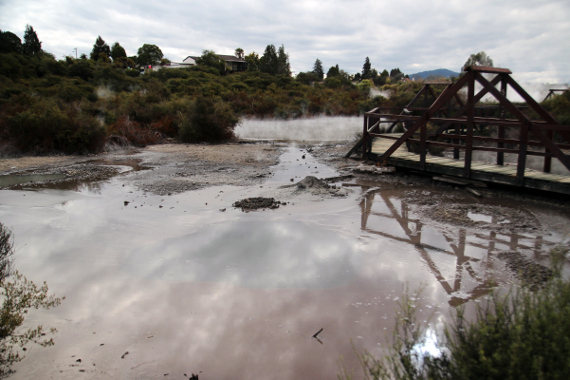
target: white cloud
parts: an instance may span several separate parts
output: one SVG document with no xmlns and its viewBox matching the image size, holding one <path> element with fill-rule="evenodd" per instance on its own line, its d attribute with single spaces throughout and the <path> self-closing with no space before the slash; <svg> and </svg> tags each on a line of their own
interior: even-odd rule
<svg viewBox="0 0 570 380">
<path fill-rule="evenodd" d="M 89 54 L 97 36 L 101 35 L 109 45 L 117 41 L 132 55 L 145 43 L 158 45 L 170 60 L 179 61 L 189 55 L 200 54 L 203 48 L 230 55 L 238 45 L 248 53 L 254 51 L 262 54 L 267 44 L 285 45 L 294 72 L 311 70 L 316 59 L 321 59 L 325 70 L 336 64 L 351 74 L 361 71 L 366 55 L 378 71 L 399 67 L 405 74 L 442 67 L 458 71 L 470 54 L 485 50 L 497 65 L 510 68 L 517 77 L 530 81 L 566 82 L 570 80 L 567 63 L 570 59 L 567 41 L 570 31 L 570 3 L 565 0 L 529 0 L 511 1 L 477 0 L 468 4 L 459 0 L 349 1 L 294 0 L 287 2 L 253 0 L 231 3 L 218 0 L 145 2 L 126 0 L 119 2 L 104 0 L 95 2 L 56 0 L 0 0 L 0 29 L 11 31 L 22 37 L 26 23 L 32 25 L 42 41 L 44 49 L 60 58 L 71 53 L 75 47 L 81 53 Z"/>
</svg>

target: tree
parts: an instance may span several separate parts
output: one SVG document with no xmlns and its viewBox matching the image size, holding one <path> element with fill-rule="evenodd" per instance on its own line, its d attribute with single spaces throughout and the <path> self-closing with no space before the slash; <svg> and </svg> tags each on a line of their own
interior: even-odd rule
<svg viewBox="0 0 570 380">
<path fill-rule="evenodd" d="M 13 363 L 20 361 L 25 357 L 19 353 L 21 349 L 31 342 L 46 347 L 54 344 L 53 339 L 46 339 L 42 325 L 26 331 L 18 331 L 30 309 L 49 308 L 59 306 L 61 299 L 48 294 L 48 287 L 46 283 L 39 287 L 31 281 L 27 280 L 23 275 L 16 271 L 11 276 L 11 259 L 14 253 L 12 244 L 11 231 L 0 222 L 0 296 L 4 299 L 0 311 L 0 377 L 4 377 L 12 372 L 10 368 Z M 51 329 L 50 333 L 55 333 L 56 329 Z M 11 277 L 11 281 L 7 281 L 7 277 Z"/>
<path fill-rule="evenodd" d="M 309 85 L 313 82 L 318 81 L 319 79 L 316 74 L 312 71 L 310 72 L 301 72 L 297 74 L 295 79 L 299 82 L 304 84 Z"/>
<path fill-rule="evenodd" d="M 99 61 L 100 60 L 104 61 L 108 61 L 110 56 L 111 56 L 111 52 L 109 47 L 106 43 L 101 37 L 99 35 L 96 41 L 90 54 L 90 58 L 95 61 Z"/>
<path fill-rule="evenodd" d="M 289 56 L 285 51 L 284 45 L 281 45 L 278 50 L 278 55 L 277 59 L 278 63 L 278 72 L 276 72 L 280 75 L 291 76 L 290 66 L 289 61 Z"/>
<path fill-rule="evenodd" d="M 278 71 L 278 67 L 277 54 L 275 47 L 273 44 L 267 46 L 263 55 L 259 60 L 259 67 L 261 72 L 264 72 L 272 75 L 276 75 Z"/>
<path fill-rule="evenodd" d="M 330 67 L 327 73 L 327 78 L 331 77 L 340 76 L 340 70 L 338 64 L 334 66 L 332 66 Z"/>
<path fill-rule="evenodd" d="M 395 68 L 390 71 L 390 77 L 393 82 L 395 82 L 399 81 L 404 78 L 404 74 L 401 72 L 399 68 Z"/>
<path fill-rule="evenodd" d="M 137 59 L 137 63 L 142 66 L 156 65 L 160 63 L 161 59 L 163 58 L 163 54 L 159 47 L 155 45 L 151 44 L 145 44 L 137 50 L 138 55 Z"/>
<path fill-rule="evenodd" d="M 239 47 L 235 49 L 235 53 L 234 54 L 237 58 L 242 59 L 244 59 L 244 50 L 240 47 Z"/>
<path fill-rule="evenodd" d="M 120 42 L 115 42 L 112 47 L 110 51 L 110 55 L 113 60 L 114 61 L 121 58 L 127 58 L 127 55 L 125 49 L 118 43 Z"/>
<path fill-rule="evenodd" d="M 249 54 L 244 58 L 247 63 L 248 63 L 247 70 L 250 71 L 259 71 L 260 69 L 260 59 L 259 55 L 255 52 L 253 52 Z"/>
<path fill-rule="evenodd" d="M 276 51 L 276 47 L 272 44 L 267 46 L 263 55 L 259 61 L 259 65 L 260 71 L 267 73 L 271 75 L 281 75 L 290 76 L 291 74 L 288 54 L 286 53 L 283 45 Z"/>
<path fill-rule="evenodd" d="M 210 50 L 203 50 L 202 56 L 198 58 L 197 61 L 198 64 L 203 66 L 215 68 L 220 74 L 225 74 L 226 68 L 225 61 L 219 58 L 219 57 L 214 51 Z"/>
<path fill-rule="evenodd" d="M 369 79 L 371 76 L 371 63 L 369 57 L 365 57 L 365 62 L 363 66 L 361 78 L 364 80 L 365 79 Z"/>
<path fill-rule="evenodd" d="M 389 77 L 389 73 L 385 68 L 380 74 L 380 75 L 374 78 L 373 81 L 375 85 L 380 86 L 386 84 L 387 80 Z"/>
<path fill-rule="evenodd" d="M 322 62 L 317 58 L 314 64 L 313 71 L 317 76 L 319 80 L 323 80 L 324 76 L 324 71 L 322 66 Z"/>
<path fill-rule="evenodd" d="M 41 51 L 41 43 L 39 40 L 37 35 L 32 26 L 28 25 L 27 24 L 24 36 L 24 43 L 22 44 L 22 48 L 23 54 L 30 56 L 38 56 Z"/>
<path fill-rule="evenodd" d="M 22 54 L 22 43 L 20 38 L 12 32 L 6 31 L 2 32 L 0 29 L 0 53 L 13 53 Z"/>
<path fill-rule="evenodd" d="M 463 70 L 464 72 L 466 67 L 475 66 L 480 66 L 493 67 L 493 60 L 483 51 L 480 52 L 475 54 L 471 54 L 470 56 L 465 63 L 462 68 L 462 72 Z"/>
</svg>

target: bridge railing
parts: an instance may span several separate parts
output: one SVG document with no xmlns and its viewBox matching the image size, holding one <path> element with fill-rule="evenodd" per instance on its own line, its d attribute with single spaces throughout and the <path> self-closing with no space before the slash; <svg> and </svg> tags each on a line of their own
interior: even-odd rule
<svg viewBox="0 0 570 380">
<path fill-rule="evenodd" d="M 570 150 L 570 126 L 561 125 L 520 87 L 510 76 L 510 71 L 505 69 L 478 67 L 471 67 L 457 82 L 450 84 L 435 100 L 429 108 L 413 107 L 413 101 L 399 114 L 385 113 L 380 107 L 364 114 L 363 135 L 363 157 L 370 153 L 372 139 L 376 137 L 396 140 L 394 144 L 378 158 L 380 162 L 384 161 L 403 144 L 420 154 L 420 169 L 425 170 L 426 155 L 430 151 L 453 150 L 453 158 L 465 160 L 463 176 L 469 178 L 474 151 L 495 152 L 497 165 L 504 165 L 505 154 L 517 155 L 517 180 L 523 181 L 528 156 L 543 157 L 542 171 L 551 172 L 552 157 L 556 159 L 570 172 L 570 157 L 564 152 Z M 543 120 L 531 120 L 521 109 L 506 98 L 507 86 L 511 86 L 526 102 L 529 110 Z M 480 116 L 482 107 L 476 105 L 486 95 L 494 96 L 498 103 L 494 108 L 495 116 Z M 386 133 L 394 132 L 398 127 L 403 134 L 397 138 Z M 467 86 L 467 100 L 461 101 L 466 96 L 458 92 Z M 483 74 L 496 75 L 490 82 Z M 475 94 L 476 83 L 481 89 Z"/>
</svg>

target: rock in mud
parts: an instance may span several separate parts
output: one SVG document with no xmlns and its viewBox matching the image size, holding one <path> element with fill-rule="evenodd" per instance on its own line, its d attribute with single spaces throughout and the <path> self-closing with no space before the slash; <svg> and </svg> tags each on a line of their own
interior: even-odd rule
<svg viewBox="0 0 570 380">
<path fill-rule="evenodd" d="M 519 253 L 514 251 L 508 251 L 499 253 L 498 257 L 506 262 L 507 267 L 526 285 L 530 287 L 531 290 L 535 290 L 542 287 L 548 280 L 553 275 L 553 271 L 545 266 L 528 259 Z"/>
<path fill-rule="evenodd" d="M 261 209 L 275 209 L 279 207 L 281 203 L 273 198 L 254 197 L 252 198 L 248 198 L 237 201 L 233 204 L 233 207 L 242 209 L 242 211 L 251 211 Z"/>
</svg>

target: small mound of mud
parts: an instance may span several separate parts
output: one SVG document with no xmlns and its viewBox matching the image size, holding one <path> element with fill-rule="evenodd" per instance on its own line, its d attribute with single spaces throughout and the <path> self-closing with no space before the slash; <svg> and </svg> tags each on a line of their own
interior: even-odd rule
<svg viewBox="0 0 570 380">
<path fill-rule="evenodd" d="M 309 193 L 313 195 L 326 197 L 328 196 L 339 197 L 343 197 L 347 195 L 347 190 L 333 186 L 328 185 L 325 181 L 317 178 L 313 176 L 307 176 L 303 179 L 295 184 L 280 186 L 280 189 L 284 189 L 295 188 L 293 194 L 297 195 L 304 193 Z"/>
<path fill-rule="evenodd" d="M 519 253 L 514 251 L 508 251 L 497 254 L 500 259 L 505 261 L 508 268 L 515 273 L 515 274 L 525 285 L 529 286 L 531 290 L 536 290 L 544 286 L 544 285 L 553 274 L 552 270 L 544 266 L 526 258 Z"/>
<path fill-rule="evenodd" d="M 307 176 L 296 184 L 295 183 L 296 188 L 301 190 L 309 188 L 320 189 L 327 189 L 329 188 L 328 184 L 324 182 L 313 176 Z"/>
<path fill-rule="evenodd" d="M 286 204 L 275 200 L 274 198 L 254 197 L 252 198 L 248 198 L 244 199 L 234 202 L 233 207 L 242 209 L 242 211 L 252 211 L 260 209 L 274 209 L 278 208 L 282 204 Z"/>
</svg>

